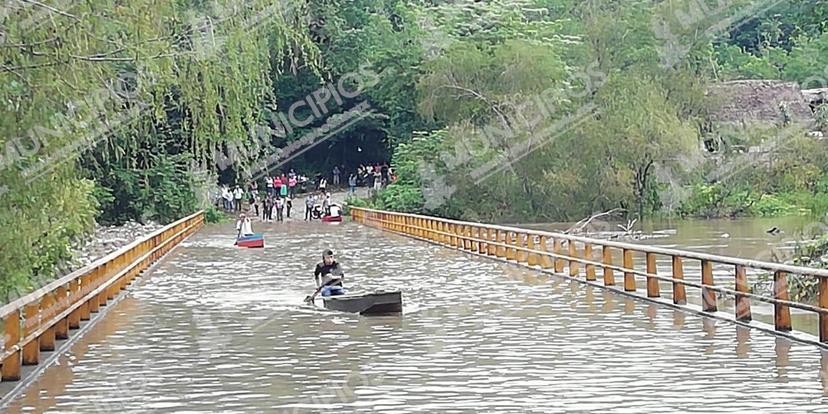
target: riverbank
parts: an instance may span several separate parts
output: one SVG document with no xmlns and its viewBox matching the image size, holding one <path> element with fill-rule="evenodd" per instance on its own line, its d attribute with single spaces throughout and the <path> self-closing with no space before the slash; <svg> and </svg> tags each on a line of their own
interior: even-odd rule
<svg viewBox="0 0 828 414">
<path fill-rule="evenodd" d="M 676 209 L 675 213 L 684 217 L 715 218 L 756 217 L 778 217 L 798 215 L 803 216 L 819 216 L 828 213 L 828 193 L 820 191 L 815 192 L 801 191 L 785 191 L 766 193 L 748 190 L 735 191 L 724 184 L 718 183 L 707 185 L 696 185 L 691 188 L 689 197 Z"/>
</svg>

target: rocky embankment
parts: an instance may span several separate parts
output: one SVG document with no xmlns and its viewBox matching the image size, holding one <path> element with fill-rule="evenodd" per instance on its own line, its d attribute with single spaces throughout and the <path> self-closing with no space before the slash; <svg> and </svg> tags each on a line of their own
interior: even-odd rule
<svg viewBox="0 0 828 414">
<path fill-rule="evenodd" d="M 152 232 L 162 227 L 162 225 L 152 222 L 145 224 L 134 222 L 128 222 L 119 226 L 101 226 L 97 225 L 92 236 L 83 245 L 76 249 L 73 260 L 62 268 L 60 274 L 64 274 L 87 265 L 100 258 L 130 243 L 135 240 Z"/>
</svg>

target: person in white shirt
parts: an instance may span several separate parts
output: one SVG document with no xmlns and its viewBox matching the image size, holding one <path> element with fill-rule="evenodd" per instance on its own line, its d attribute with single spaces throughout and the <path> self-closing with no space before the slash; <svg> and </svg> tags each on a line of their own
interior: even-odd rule
<svg viewBox="0 0 828 414">
<path fill-rule="evenodd" d="M 331 202 L 331 200 L 330 193 L 324 193 L 322 204 L 322 206 L 324 214 L 328 215 Z"/>
<path fill-rule="evenodd" d="M 339 217 L 341 213 L 341 207 L 337 204 L 331 204 L 329 208 L 330 216 L 335 217 Z"/>
<path fill-rule="evenodd" d="M 312 194 L 309 193 L 306 197 L 305 202 L 305 221 L 309 221 L 313 218 L 312 216 L 312 212 L 313 208 L 316 203 L 316 197 Z"/>
<path fill-rule="evenodd" d="M 379 172 L 375 172 L 374 175 L 374 184 L 373 189 L 375 193 L 381 190 L 382 188 L 382 180 L 381 173 Z"/>
<path fill-rule="evenodd" d="M 222 187 L 222 197 L 224 201 L 224 206 L 225 210 L 229 210 L 228 211 L 233 209 L 233 196 L 228 187 L 226 185 Z"/>
<path fill-rule="evenodd" d="M 273 208 L 276 212 L 277 221 L 281 222 L 282 220 L 283 222 L 284 200 L 280 197 L 276 197 Z"/>
<path fill-rule="evenodd" d="M 241 210 L 242 204 L 242 200 L 244 192 L 241 188 L 241 187 L 237 185 L 233 193 L 235 204 L 235 211 L 240 212 Z"/>
<path fill-rule="evenodd" d="M 246 236 L 254 234 L 252 227 L 252 223 L 250 219 L 246 215 L 242 213 L 239 217 L 239 219 L 236 224 L 236 228 L 238 232 L 238 236 Z"/>
</svg>

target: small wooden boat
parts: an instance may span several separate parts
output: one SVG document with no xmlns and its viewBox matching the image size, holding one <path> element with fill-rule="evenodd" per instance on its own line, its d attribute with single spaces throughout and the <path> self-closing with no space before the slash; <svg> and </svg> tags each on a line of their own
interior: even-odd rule
<svg viewBox="0 0 828 414">
<path fill-rule="evenodd" d="M 321 219 L 322 222 L 342 222 L 343 220 L 342 216 L 341 215 L 337 216 L 333 216 L 327 215 L 329 216 L 323 216 Z"/>
<path fill-rule="evenodd" d="M 264 248 L 264 243 L 263 234 L 259 233 L 249 235 L 241 236 L 236 240 L 235 245 L 239 247 L 254 248 Z"/>
<path fill-rule="evenodd" d="M 379 292 L 359 294 L 349 294 L 323 297 L 323 304 L 326 309 L 355 313 L 363 315 L 374 315 L 398 313 L 402 312 L 402 295 L 400 291 L 395 291 L 391 292 Z"/>
</svg>

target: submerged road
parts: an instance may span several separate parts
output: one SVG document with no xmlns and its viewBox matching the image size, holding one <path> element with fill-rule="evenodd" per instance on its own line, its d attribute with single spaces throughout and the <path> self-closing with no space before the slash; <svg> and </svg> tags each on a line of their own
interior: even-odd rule
<svg viewBox="0 0 828 414">
<path fill-rule="evenodd" d="M 516 266 L 491 261 L 351 223 L 336 225 L 291 222 L 257 227 L 266 234 L 266 249 L 240 250 L 233 247 L 233 225 L 208 226 L 182 244 L 134 286 L 95 327 L 6 408 L 8 413 L 53 412 L 67 413 L 152 412 L 169 413 L 354 412 L 433 413 L 598 411 L 612 413 L 639 413 L 675 411 L 728 412 L 828 412 L 828 355 L 814 346 L 790 342 L 768 334 L 648 304 Z M 312 270 L 323 249 L 331 247 L 345 267 L 351 288 L 403 288 L 404 315 L 368 318 L 309 307 L 301 301 L 312 289 Z"/>
</svg>

